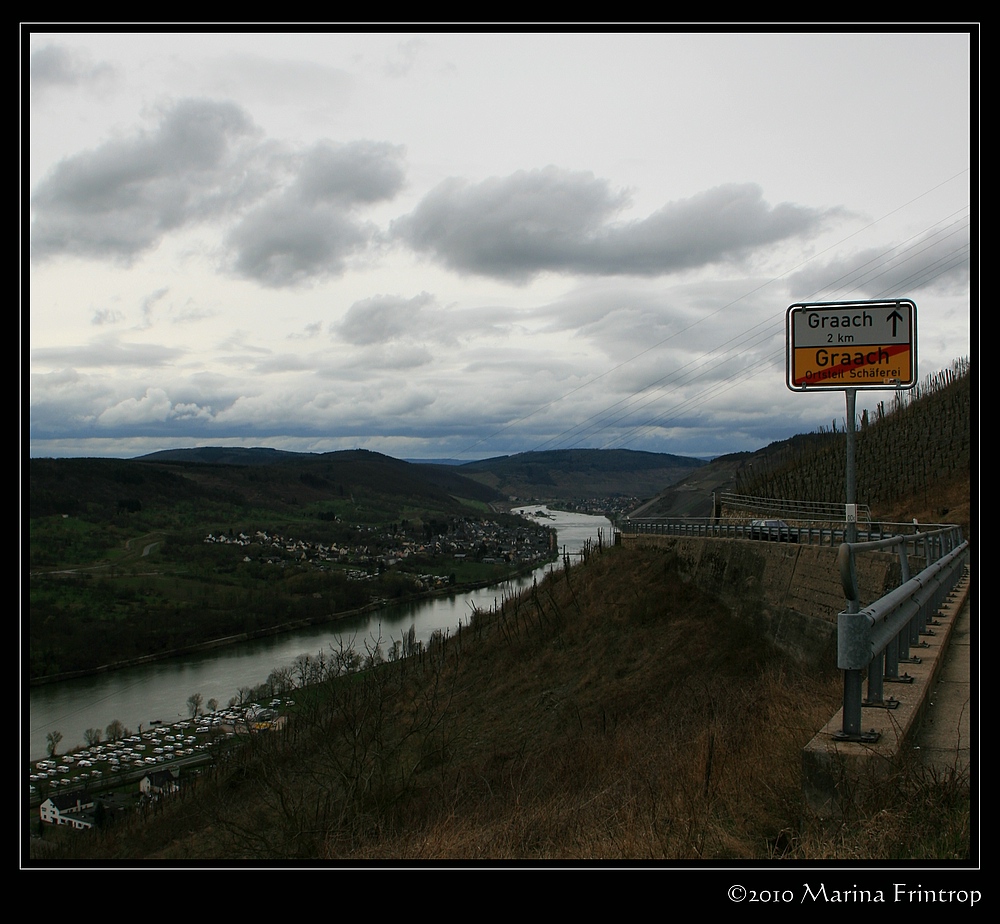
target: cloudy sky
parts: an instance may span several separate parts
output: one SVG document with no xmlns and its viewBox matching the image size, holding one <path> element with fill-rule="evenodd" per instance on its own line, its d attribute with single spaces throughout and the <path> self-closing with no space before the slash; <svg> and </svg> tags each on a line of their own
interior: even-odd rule
<svg viewBox="0 0 1000 924">
<path fill-rule="evenodd" d="M 845 393 L 795 394 L 785 386 L 785 311 L 792 302 L 907 297 L 916 301 L 920 379 L 971 353 L 970 229 L 978 220 L 972 197 L 970 34 L 961 32 L 853 33 L 360 34 L 318 31 L 307 33 L 25 33 L 23 133 L 28 142 L 23 204 L 30 227 L 22 246 L 30 454 L 34 456 L 133 456 L 158 449 L 210 445 L 262 446 L 313 452 L 362 447 L 402 458 L 479 458 L 529 450 L 583 447 L 640 449 L 701 457 L 753 448 L 844 419 Z M 858 409 L 892 398 L 890 392 L 861 392 Z"/>
</svg>

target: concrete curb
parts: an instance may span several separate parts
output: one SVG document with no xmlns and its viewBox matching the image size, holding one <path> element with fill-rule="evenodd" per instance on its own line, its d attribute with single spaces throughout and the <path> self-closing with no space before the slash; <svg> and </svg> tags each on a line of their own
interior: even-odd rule
<svg viewBox="0 0 1000 924">
<path fill-rule="evenodd" d="M 910 649 L 921 663 L 905 665 L 905 673 L 914 678 L 912 683 L 885 684 L 884 694 L 900 703 L 896 709 L 865 707 L 862 716 L 862 728 L 881 733 L 878 741 L 872 744 L 838 741 L 835 736 L 843 727 L 843 710 L 839 710 L 802 751 L 802 788 L 807 810 L 820 819 L 847 814 L 861 786 L 885 777 L 903 753 L 927 749 L 928 765 L 940 770 L 954 768 L 960 772 L 968 771 L 970 750 L 969 681 L 970 666 L 968 597 L 971 580 L 967 572 L 937 616 L 937 624 L 929 627 L 934 634 L 924 637 L 926 647 Z M 926 716 L 934 721 L 921 723 Z M 960 620 L 963 628 L 955 630 Z"/>
</svg>

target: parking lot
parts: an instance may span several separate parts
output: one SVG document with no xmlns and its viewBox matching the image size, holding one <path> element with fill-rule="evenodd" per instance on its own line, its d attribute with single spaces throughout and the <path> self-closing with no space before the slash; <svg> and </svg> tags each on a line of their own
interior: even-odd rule
<svg viewBox="0 0 1000 924">
<path fill-rule="evenodd" d="M 150 770 L 198 762 L 199 757 L 209 758 L 211 750 L 235 735 L 238 726 L 246 724 L 243 710 L 231 709 L 199 716 L 168 725 L 158 724 L 149 729 L 117 740 L 99 743 L 67 754 L 52 756 L 29 764 L 29 796 L 33 802 L 40 798 L 43 790 L 50 794 L 61 790 L 112 787 Z"/>
</svg>

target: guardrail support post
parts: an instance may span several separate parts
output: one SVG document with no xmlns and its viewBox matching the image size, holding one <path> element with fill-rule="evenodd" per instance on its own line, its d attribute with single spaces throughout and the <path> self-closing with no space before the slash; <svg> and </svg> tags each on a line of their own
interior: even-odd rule
<svg viewBox="0 0 1000 924">
<path fill-rule="evenodd" d="M 842 731 L 835 737 L 846 740 L 858 740 L 861 734 L 862 673 L 860 670 L 844 670 L 844 686 Z"/>
<path fill-rule="evenodd" d="M 878 732 L 861 732 L 862 693 L 864 669 L 853 665 L 867 663 L 870 681 L 872 666 L 870 652 L 870 637 L 864 617 L 859 614 L 860 607 L 858 599 L 848 600 L 847 610 L 838 615 L 838 665 L 843 671 L 844 688 L 842 718 L 842 731 L 834 735 L 838 740 L 874 742 L 880 737 Z M 848 547 L 843 545 L 851 559 L 851 571 L 853 574 L 853 558 Z"/>
</svg>

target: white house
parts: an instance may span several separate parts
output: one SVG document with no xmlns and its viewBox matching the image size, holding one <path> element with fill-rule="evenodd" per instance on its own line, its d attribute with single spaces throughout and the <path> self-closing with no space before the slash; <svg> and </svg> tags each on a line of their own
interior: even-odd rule
<svg viewBox="0 0 1000 924">
<path fill-rule="evenodd" d="M 160 770 L 148 773 L 140 780 L 139 787 L 141 792 L 146 795 L 152 795 L 173 793 L 178 791 L 179 785 L 177 781 L 179 777 L 179 771 L 169 770 Z"/>
<path fill-rule="evenodd" d="M 92 810 L 95 804 L 93 798 L 84 792 L 75 792 L 50 796 L 43 801 L 39 807 L 40 818 L 42 822 L 61 825 L 69 825 L 75 828 L 93 828 L 93 821 Z"/>
</svg>

